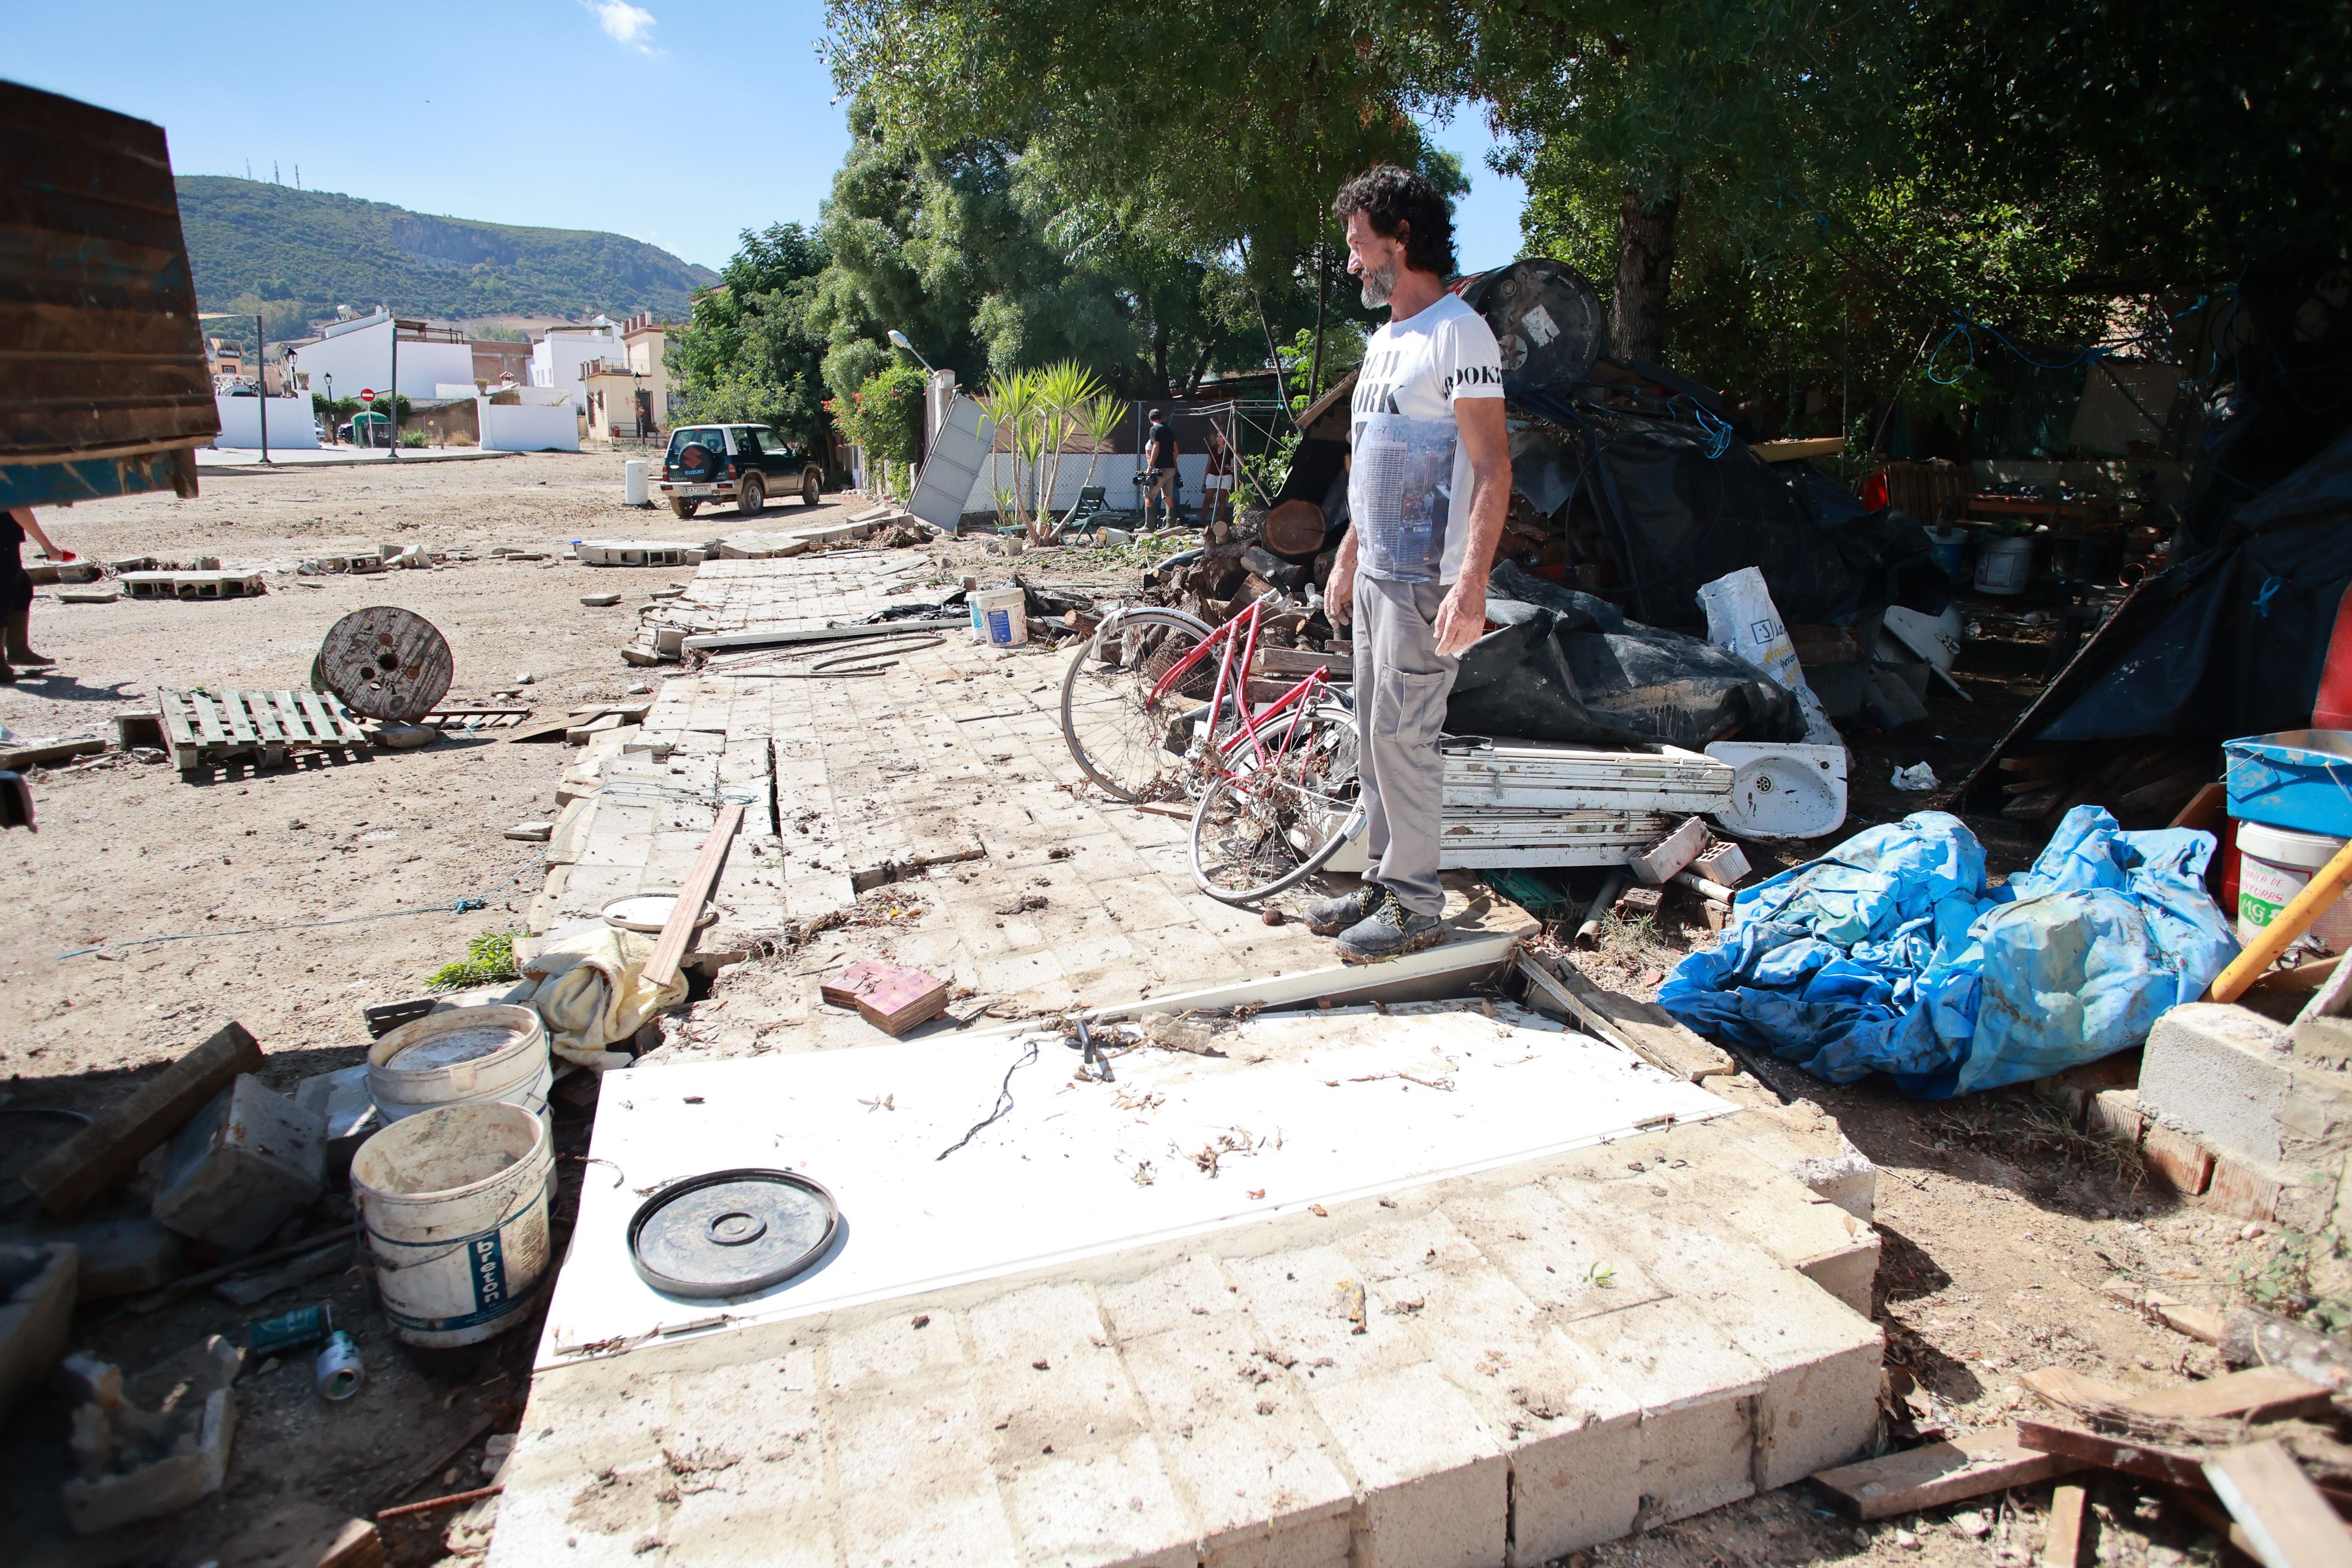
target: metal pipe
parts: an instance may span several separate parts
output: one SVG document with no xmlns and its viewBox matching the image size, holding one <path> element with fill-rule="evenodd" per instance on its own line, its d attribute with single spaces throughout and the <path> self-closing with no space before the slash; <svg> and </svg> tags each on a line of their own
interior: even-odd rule
<svg viewBox="0 0 2352 1568">
<path fill-rule="evenodd" d="M 1601 922 L 1624 888 L 1629 874 L 1625 870 L 1620 869 L 1612 872 L 1604 882 L 1599 893 L 1588 907 L 1575 936 L 1575 946 L 1590 948 L 1595 944 Z"/>
</svg>

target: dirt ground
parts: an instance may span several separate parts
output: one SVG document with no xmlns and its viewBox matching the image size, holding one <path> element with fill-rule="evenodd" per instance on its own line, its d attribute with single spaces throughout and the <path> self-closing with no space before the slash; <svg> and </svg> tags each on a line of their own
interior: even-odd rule
<svg viewBox="0 0 2352 1568">
<path fill-rule="evenodd" d="M 260 1039 L 273 1087 L 363 1060 L 362 1004 L 406 997 L 478 933 L 514 928 L 539 879 L 540 849 L 501 837 L 509 823 L 551 817 L 566 748 L 483 739 L 191 784 L 167 763 L 115 756 L 32 775 L 41 831 L 0 841 L 17 894 L 0 913 L 0 1111 L 47 1105 L 93 1113 L 231 1019 Z M 681 537 L 680 524 L 621 505 L 618 455 L 587 453 L 454 464 L 205 474 L 200 498 L 137 497 L 45 515 L 52 537 L 89 557 L 204 552 L 270 571 L 268 594 L 249 601 L 63 605 L 45 590 L 32 616 L 36 644 L 59 660 L 56 673 L 0 689 L 0 722 L 22 735 L 101 734 L 164 685 L 299 687 L 326 628 L 351 608 L 391 602 L 425 615 L 453 644 L 457 700 L 517 689 L 541 717 L 661 678 L 618 657 L 644 591 L 685 572 L 597 570 L 569 559 L 572 537 Z M 2275 1239 L 2165 1196 L 2115 1151 L 2053 1129 L 2029 1096 L 2007 1092 L 1943 1107 L 1906 1103 L 1882 1086 L 1832 1087 L 1770 1061 L 1755 1066 L 1782 1092 L 1820 1102 L 1879 1166 L 1880 1294 L 1891 1364 L 1917 1382 L 1903 1411 L 1919 1429 L 1996 1425 L 2021 1403 L 2020 1372 L 2058 1363 L 2137 1388 L 2213 1369 L 2211 1352 L 2140 1318 L 2101 1290 L 2117 1274 L 2218 1306 L 2231 1266 L 2264 1257 Z M 64 1397 L 37 1393 L 0 1436 L 0 1535 L 10 1561 L 42 1564 L 308 1565 L 349 1516 L 478 1484 L 484 1437 L 518 1421 L 530 1336 L 516 1333 L 465 1368 L 418 1371 L 391 1343 L 354 1269 L 244 1308 L 199 1290 L 145 1312 L 121 1300 L 84 1309 L 73 1342 L 136 1370 L 213 1332 L 239 1337 L 249 1319 L 322 1298 L 359 1337 L 370 1377 L 355 1400 L 331 1406 L 311 1394 L 304 1355 L 248 1368 L 227 1490 L 175 1517 L 86 1542 L 67 1535 L 56 1491 L 66 1472 Z M 1597 1550 L 1594 1564 L 1787 1565 L 1860 1559 L 2014 1565 L 2038 1552 L 2048 1488 L 1858 1529 L 1801 1485 Z M 2034 688 L 2044 656 L 2034 629 L 1989 607 L 1960 672 L 1978 703 L 1931 695 L 1929 737 L 1855 735 L 1853 830 L 1930 803 L 1886 786 L 1893 766 L 1926 760 L 1955 784 Z M 2104 1481 L 2093 1485 L 2102 1564 L 2169 1563 L 2212 1543 L 2172 1502 Z M 1621 928 L 1590 962 L 1604 983 L 1643 995 L 1704 932 L 1684 910 L 1649 929 Z M 415 543 L 454 558 L 443 569 L 356 578 L 295 576 L 300 557 Z M 1024 561 L 1024 575 L 1116 583 L 1154 552 L 1142 547 Z M 47 1117 L 0 1115 L 0 1189 L 67 1129 Z M 1973 820 L 2000 872 L 2022 866 L 2039 842 L 2008 823 Z M 429 1563 L 441 1554 L 440 1517 L 391 1535 L 396 1562 Z M 1009 565 L 966 543 L 932 546 L 942 580 Z M 589 1113 L 559 1103 L 559 1149 L 577 1156 Z M 814 513 L 780 506 L 769 526 L 839 514 L 833 497 Z M 330 1201 L 306 1223 L 326 1232 L 348 1218 Z M 496 545 L 549 553 L 546 562 L 492 559 Z M 684 525 L 685 538 L 729 531 L 732 517 Z M 23 1199 L 0 1206 L 0 1229 L 29 1218 Z M 618 607 L 584 608 L 581 596 L 617 589 Z"/>
</svg>

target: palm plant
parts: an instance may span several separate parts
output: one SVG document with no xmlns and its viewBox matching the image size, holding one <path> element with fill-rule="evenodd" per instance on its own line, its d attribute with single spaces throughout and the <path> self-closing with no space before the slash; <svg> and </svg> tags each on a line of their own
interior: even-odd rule
<svg viewBox="0 0 2352 1568">
<path fill-rule="evenodd" d="M 1075 419 L 1088 445 L 1088 461 L 1084 486 L 1092 486 L 1100 454 L 1125 421 L 1129 411 L 1129 406 L 1105 392 L 1088 399 L 1076 409 Z"/>
</svg>

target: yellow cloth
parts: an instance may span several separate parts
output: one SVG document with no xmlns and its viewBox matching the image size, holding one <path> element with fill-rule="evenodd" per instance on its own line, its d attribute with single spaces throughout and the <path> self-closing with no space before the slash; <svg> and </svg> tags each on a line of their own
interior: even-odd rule
<svg viewBox="0 0 2352 1568">
<path fill-rule="evenodd" d="M 597 922 L 558 934 L 548 947 L 520 967 L 525 978 L 537 982 L 528 1000 L 539 1012 L 551 1034 L 553 1052 L 571 1061 L 598 1069 L 625 1064 L 628 1058 L 602 1050 L 607 1044 L 630 1038 L 654 1015 L 686 999 L 688 988 L 683 977 L 660 988 L 646 983 L 642 971 L 652 956 L 656 938 Z"/>
</svg>

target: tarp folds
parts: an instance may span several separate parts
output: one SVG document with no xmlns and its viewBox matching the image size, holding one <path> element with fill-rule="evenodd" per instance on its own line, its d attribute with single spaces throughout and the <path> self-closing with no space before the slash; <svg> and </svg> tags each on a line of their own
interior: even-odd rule
<svg viewBox="0 0 2352 1568">
<path fill-rule="evenodd" d="M 1802 739 L 1805 725 L 1796 697 L 1746 662 L 1697 638 L 1639 625 L 1601 599 L 1548 582 L 1505 560 L 1490 573 L 1486 616 L 1501 625 L 1466 650 L 1450 697 L 1445 725 L 1449 732 L 1608 747 L 1664 743 L 1695 748 L 1733 734 L 1759 740 Z"/>
<path fill-rule="evenodd" d="M 1702 625 L 1695 595 L 1703 584 L 1748 566 L 1761 570 L 1773 600 L 1792 624 L 1844 624 L 1898 601 L 1906 568 L 1926 567 L 1929 542 L 1918 524 L 1887 509 L 1871 511 L 1810 465 L 1770 465 L 1723 427 L 1644 414 L 1507 381 L 1505 388 L 1513 412 L 1532 415 L 1551 427 L 1522 429 L 1512 440 L 1514 486 L 1540 508 L 1572 497 L 1591 507 L 1625 581 L 1631 612 L 1651 626 L 1680 630 Z"/>
<path fill-rule="evenodd" d="M 1792 1061 L 1833 1082 L 1886 1071 L 1906 1095 L 1937 1099 L 2044 1076 L 2140 1043 L 2162 1011 L 2197 998 L 2240 949 L 2227 920 L 2203 887 L 2213 837 L 2192 829 L 2125 833 L 2104 809 L 2086 805 L 2069 812 L 2031 870 L 2000 889 L 1987 889 L 1983 849 L 1958 818 L 1932 810 L 1864 831 L 1827 855 L 1738 893 L 1722 946 L 1685 957 L 1659 993 L 1658 1004 L 1697 1031 Z"/>
</svg>

